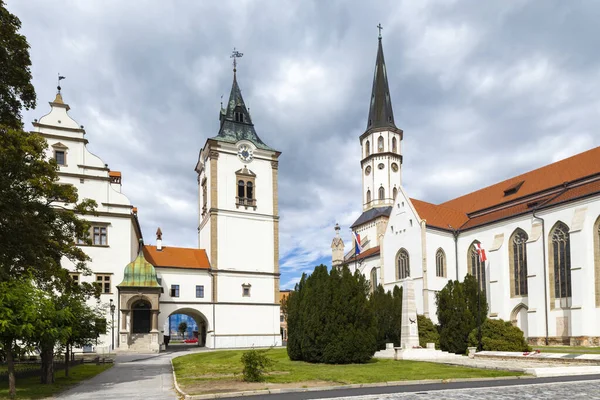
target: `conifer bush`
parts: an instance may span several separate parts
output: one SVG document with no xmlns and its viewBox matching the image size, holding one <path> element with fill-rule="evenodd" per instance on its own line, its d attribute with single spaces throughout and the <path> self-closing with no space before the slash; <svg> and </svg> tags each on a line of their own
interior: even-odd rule
<svg viewBox="0 0 600 400">
<path fill-rule="evenodd" d="M 442 350 L 464 355 L 467 351 L 469 334 L 477 327 L 478 315 L 480 323 L 483 323 L 487 317 L 488 306 L 486 300 L 485 293 L 480 290 L 476 279 L 472 275 L 467 274 L 463 282 L 453 281 L 449 281 L 447 284 L 440 292 L 436 293 L 437 313 L 439 324 L 440 342 L 440 346 Z"/>
<path fill-rule="evenodd" d="M 428 343 L 434 343 L 437 350 L 440 348 L 440 336 L 438 331 L 438 327 L 428 318 L 423 315 L 417 315 L 419 339 L 419 345 L 425 349 Z"/>
<path fill-rule="evenodd" d="M 531 351 L 531 347 L 527 343 L 521 330 L 507 321 L 502 320 L 486 319 L 481 328 L 482 334 L 482 349 L 486 351 L 509 351 L 518 352 Z M 478 329 L 476 328 L 471 331 L 468 338 L 469 346 L 476 347 L 478 344 Z"/>
<path fill-rule="evenodd" d="M 304 274 L 294 290 L 290 294 L 284 306 L 284 312 L 287 316 L 288 332 L 287 352 L 291 360 L 302 360 L 307 362 L 336 364 L 361 363 L 369 361 L 377 347 L 377 334 L 376 321 L 372 305 L 369 299 L 369 287 L 365 278 L 359 273 L 352 274 L 347 267 L 327 271 L 325 264 L 316 267 L 311 275 Z"/>
</svg>

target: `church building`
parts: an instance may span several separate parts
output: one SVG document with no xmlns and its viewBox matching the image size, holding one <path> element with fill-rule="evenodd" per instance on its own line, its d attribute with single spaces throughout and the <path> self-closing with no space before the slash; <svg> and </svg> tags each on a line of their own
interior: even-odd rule
<svg viewBox="0 0 600 400">
<path fill-rule="evenodd" d="M 345 254 L 338 225 L 332 247 L 332 266 L 348 265 L 352 270 L 357 269 L 369 279 L 372 289 L 381 283 L 385 290 L 391 290 L 409 277 L 413 279 L 418 312 L 437 322 L 435 295 L 451 280 L 463 280 L 466 274 L 474 274 L 485 294 L 489 307 L 489 317 L 510 321 L 522 329 L 531 344 L 600 345 L 600 196 L 600 146 L 588 151 L 438 204 L 411 198 L 402 186 L 401 169 L 403 162 L 402 141 L 404 133 L 398 126 L 394 117 L 382 44 L 380 35 L 366 129 L 360 138 L 363 212 L 350 228 L 359 239 L 362 250 L 358 256 L 353 249 Z"/>
<path fill-rule="evenodd" d="M 218 134 L 207 139 L 195 165 L 198 187 L 198 248 L 183 248 L 163 245 L 163 232 L 158 228 L 154 246 L 143 242 L 138 211 L 121 190 L 124 177 L 87 149 L 88 139 L 86 132 L 68 113 L 70 106 L 64 102 L 60 88 L 49 113 L 33 123 L 35 132 L 41 134 L 48 142 L 48 157 L 56 160 L 59 168 L 60 183 L 76 186 L 80 198 L 94 199 L 98 205 L 96 215 L 84 216 L 91 223 L 89 243 L 77 243 L 92 258 L 88 265 L 93 274 L 86 276 L 76 273 L 73 265 L 65 262 L 63 266 L 71 271 L 74 282 L 95 282 L 101 290 L 99 303 L 105 310 L 110 330 L 97 341 L 96 352 L 121 351 L 158 352 L 169 334 L 168 317 L 175 314 L 184 314 L 193 318 L 198 327 L 198 345 L 213 348 L 281 346 L 280 321 L 279 262 L 278 159 L 281 153 L 265 144 L 258 136 L 239 87 L 234 63 L 233 85 L 227 106 L 219 112 Z M 90 305 L 96 304 L 96 299 L 90 299 Z"/>
</svg>

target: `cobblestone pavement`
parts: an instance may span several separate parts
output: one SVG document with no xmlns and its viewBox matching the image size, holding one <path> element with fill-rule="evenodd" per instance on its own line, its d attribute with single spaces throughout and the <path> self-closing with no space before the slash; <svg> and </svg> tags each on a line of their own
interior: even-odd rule
<svg viewBox="0 0 600 400">
<path fill-rule="evenodd" d="M 594 381 L 568 382 L 537 384 L 503 387 L 497 387 L 470 389 L 441 390 L 421 392 L 405 393 L 398 393 L 379 395 L 358 396 L 352 397 L 343 397 L 337 399 L 360 400 L 383 399 L 387 400 L 400 399 L 413 399 L 432 400 L 443 399 L 452 400 L 456 399 L 467 400 L 475 400 L 502 399 L 506 400 L 529 399 L 543 400 L 566 399 L 572 400 L 577 399 L 600 399 L 600 380 Z"/>
</svg>

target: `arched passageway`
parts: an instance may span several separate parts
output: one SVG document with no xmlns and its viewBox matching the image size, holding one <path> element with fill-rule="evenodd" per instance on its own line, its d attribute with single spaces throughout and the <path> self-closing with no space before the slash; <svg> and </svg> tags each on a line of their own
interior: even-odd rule
<svg viewBox="0 0 600 400">
<path fill-rule="evenodd" d="M 171 334 L 177 333 L 179 327 L 172 323 L 175 318 L 171 318 L 178 315 L 185 315 L 193 319 L 196 323 L 197 329 L 192 332 L 192 338 L 197 338 L 196 346 L 201 347 L 205 347 L 206 343 L 208 328 L 208 321 L 202 313 L 197 310 L 189 308 L 184 308 L 173 311 L 166 319 L 164 333 L 165 344 L 170 340 Z M 166 327 L 167 323 L 169 326 L 168 330 Z"/>
</svg>

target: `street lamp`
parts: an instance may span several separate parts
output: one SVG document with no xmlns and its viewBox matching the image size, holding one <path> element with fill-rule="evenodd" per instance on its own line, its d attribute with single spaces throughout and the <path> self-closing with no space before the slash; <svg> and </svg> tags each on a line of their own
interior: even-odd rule
<svg viewBox="0 0 600 400">
<path fill-rule="evenodd" d="M 116 307 L 113 301 L 113 299 L 110 299 L 110 303 L 111 323 L 111 327 L 112 347 L 113 352 L 114 350 L 114 319 L 115 309 Z"/>
</svg>

